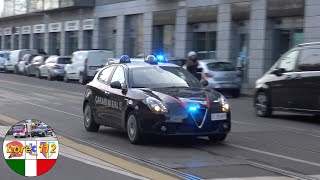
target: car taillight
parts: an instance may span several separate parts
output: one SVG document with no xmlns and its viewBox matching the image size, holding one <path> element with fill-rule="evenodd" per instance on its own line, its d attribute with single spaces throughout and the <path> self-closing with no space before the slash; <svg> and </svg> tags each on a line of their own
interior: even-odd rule
<svg viewBox="0 0 320 180">
<path fill-rule="evenodd" d="M 55 65 L 54 64 L 53 69 L 59 69 L 62 68 L 58 65 Z"/>
<path fill-rule="evenodd" d="M 215 76 L 212 74 L 208 73 L 204 73 L 204 76 L 207 78 L 213 78 Z"/>
</svg>

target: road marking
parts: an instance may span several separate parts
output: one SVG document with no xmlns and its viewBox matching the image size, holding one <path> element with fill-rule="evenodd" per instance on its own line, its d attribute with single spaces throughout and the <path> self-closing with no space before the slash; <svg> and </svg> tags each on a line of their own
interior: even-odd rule
<svg viewBox="0 0 320 180">
<path fill-rule="evenodd" d="M 294 180 L 294 178 L 282 177 L 266 176 L 262 176 L 264 177 L 251 177 L 235 178 L 222 178 L 210 179 L 206 179 L 209 180 Z"/>
<path fill-rule="evenodd" d="M 23 92 L 30 93 L 30 95 L 23 95 L 18 93 L 10 92 L 12 91 L 1 90 L 7 93 L 17 94 L 21 96 L 25 96 L 29 98 L 33 98 L 42 101 L 52 101 L 52 99 L 56 99 L 57 97 L 51 95 L 51 96 L 41 93 L 37 93 L 25 90 L 17 89 L 18 88 L 6 87 L 1 87 L 1 88 L 14 90 Z M 75 103 L 82 103 L 83 97 L 82 97 L 71 95 L 62 94 L 58 93 L 54 93 L 53 95 L 59 96 L 65 100 L 66 96 L 68 98 L 67 101 Z M 70 98 L 73 99 L 82 100 L 80 101 L 76 101 L 70 100 Z M 35 97 L 37 96 L 41 96 L 43 98 Z M 50 99 L 45 99 L 45 98 L 49 98 Z M 30 96 L 33 95 L 35 96 Z M 57 102 L 56 104 L 58 104 Z"/>
<path fill-rule="evenodd" d="M 81 144 L 77 143 L 62 136 L 58 135 L 58 141 L 62 144 L 90 156 L 101 160 L 128 171 L 147 178 L 152 179 L 178 180 L 177 179 L 173 177 L 157 171 L 143 166 L 123 159 L 112 155 L 105 152 L 100 151 L 94 148 Z M 0 121 L 3 121 L 12 125 L 20 121 L 10 117 L 0 114 Z"/>
<path fill-rule="evenodd" d="M 260 150 L 239 145 L 234 144 L 225 142 L 223 142 L 221 143 L 229 146 L 234 147 L 245 150 L 258 153 L 267 155 L 280 158 L 301 163 L 302 163 L 314 166 L 320 167 L 320 164 L 315 162 L 312 162 L 291 157 L 278 154 L 273 153 Z"/>
<path fill-rule="evenodd" d="M 13 98 L 9 98 L 5 96 L 1 95 L 0 96 L 1 97 L 15 101 L 21 102 L 35 106 L 50 110 L 66 114 L 77 117 L 82 118 L 84 117 L 79 115 L 78 115 L 64 111 L 53 108 L 52 108 L 45 106 L 40 105 L 33 103 L 25 101 L 19 100 L 17 100 Z"/>
<path fill-rule="evenodd" d="M 232 120 L 232 122 L 240 124 L 243 124 L 257 126 L 265 127 L 267 126 L 271 127 L 275 127 L 287 129 L 297 130 L 295 131 L 294 131 L 286 130 L 287 131 L 299 134 L 303 134 L 315 137 L 320 138 L 320 136 L 312 134 L 307 133 L 297 132 L 296 131 L 306 131 L 318 133 L 320 133 L 320 131 L 315 130 L 311 130 L 303 129 L 287 126 L 276 125 L 264 124 L 263 123 L 261 124 L 250 123 L 237 121 Z"/>
<path fill-rule="evenodd" d="M 0 80 L 0 82 L 4 82 L 6 83 L 18 85 L 22 85 L 32 87 L 39 89 L 42 89 L 52 91 L 58 91 L 72 94 L 82 96 L 84 95 L 81 93 L 71 92 L 58 89 L 45 88 L 45 87 L 30 85 L 31 84 L 18 83 L 2 80 Z"/>
</svg>

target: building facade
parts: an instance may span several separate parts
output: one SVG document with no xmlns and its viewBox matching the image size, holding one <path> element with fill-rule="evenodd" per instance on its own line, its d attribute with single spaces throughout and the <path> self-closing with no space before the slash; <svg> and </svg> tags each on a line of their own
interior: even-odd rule
<svg viewBox="0 0 320 180">
<path fill-rule="evenodd" d="M 163 53 L 168 56 L 178 58 L 185 58 L 188 51 L 193 50 L 205 58 L 215 58 L 221 60 L 228 60 L 239 66 L 243 67 L 243 78 L 244 86 L 252 87 L 256 79 L 260 77 L 279 57 L 289 49 L 300 43 L 307 42 L 320 41 L 320 1 L 315 0 L 196 0 L 81 0 L 0 0 L 0 49 L 22 49 L 27 48 L 42 49 L 49 54 L 69 55 L 79 49 L 111 49 L 118 55 L 127 54 L 132 57 L 136 57 L 152 53 Z"/>
</svg>

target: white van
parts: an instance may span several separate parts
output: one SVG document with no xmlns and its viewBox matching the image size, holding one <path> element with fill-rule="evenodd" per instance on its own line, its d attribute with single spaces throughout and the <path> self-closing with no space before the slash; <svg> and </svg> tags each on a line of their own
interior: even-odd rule
<svg viewBox="0 0 320 180">
<path fill-rule="evenodd" d="M 72 54 L 71 63 L 66 65 L 65 68 L 64 77 L 64 81 L 67 82 L 70 80 L 78 80 L 80 84 L 86 84 L 86 83 L 94 78 L 96 71 L 96 69 L 103 67 L 106 63 L 109 58 L 113 58 L 115 54 L 111 51 L 107 50 L 84 50 L 82 51 L 77 51 Z"/>
<path fill-rule="evenodd" d="M 5 69 L 5 64 L 8 59 L 8 57 L 10 53 L 10 51 L 0 51 L 0 71 L 4 71 Z"/>
<path fill-rule="evenodd" d="M 7 72 L 9 71 L 17 73 L 19 72 L 18 69 L 18 64 L 22 59 L 22 57 L 26 54 L 36 55 L 38 53 L 37 50 L 29 49 L 21 49 L 23 50 L 18 50 L 10 51 L 10 55 L 9 55 L 8 59 L 5 64 L 5 71 Z"/>
</svg>

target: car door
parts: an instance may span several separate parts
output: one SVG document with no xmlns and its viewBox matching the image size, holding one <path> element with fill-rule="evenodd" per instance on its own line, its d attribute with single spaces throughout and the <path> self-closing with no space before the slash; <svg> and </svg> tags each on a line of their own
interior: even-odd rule
<svg viewBox="0 0 320 180">
<path fill-rule="evenodd" d="M 110 87 L 110 94 L 111 106 L 108 110 L 111 115 L 112 120 L 111 118 L 112 123 L 118 127 L 121 127 L 123 116 L 122 118 L 123 105 L 125 105 L 125 97 L 126 93 L 125 91 L 121 89 L 117 89 L 113 88 Z M 123 67 L 121 66 L 117 66 L 117 67 L 113 74 L 111 79 L 110 84 L 114 82 L 119 81 L 122 86 L 123 87 L 127 87 L 126 84 L 125 72 Z"/>
<path fill-rule="evenodd" d="M 41 65 L 39 68 L 42 76 L 47 76 L 48 72 L 48 66 L 50 66 L 51 61 L 52 63 L 53 57 L 52 56 L 50 57 L 45 61 L 44 65 Z"/>
<path fill-rule="evenodd" d="M 66 70 L 68 78 L 73 79 L 77 78 L 76 77 L 76 69 L 78 58 L 78 53 L 74 53 L 72 56 L 71 60 L 71 64 L 69 64 L 66 66 Z"/>
<path fill-rule="evenodd" d="M 294 98 L 297 94 L 294 87 L 295 87 L 295 80 L 293 76 L 296 69 L 296 66 L 297 60 L 299 56 L 299 50 L 292 50 L 294 51 L 290 51 L 280 58 L 280 59 L 277 66 L 276 66 L 274 70 L 278 70 L 282 69 L 283 72 L 279 73 L 281 74 L 276 74 L 271 71 L 271 72 L 268 76 L 269 81 L 266 83 L 269 87 L 270 95 L 271 93 L 272 105 L 273 107 L 286 108 L 292 107 L 294 99 Z"/>
<path fill-rule="evenodd" d="M 110 78 L 114 70 L 115 66 L 109 66 L 100 72 L 97 78 L 98 83 L 97 84 L 92 90 L 93 96 L 94 94 L 95 106 L 95 111 L 98 117 L 100 122 L 105 125 L 110 125 L 112 124 L 111 119 L 111 115 L 109 110 L 111 102 L 110 99 L 110 85 L 109 87 Z"/>
<path fill-rule="evenodd" d="M 303 49 L 297 66 L 298 71 L 297 71 L 295 76 L 296 78 L 296 87 L 299 94 L 296 99 L 295 104 L 295 108 L 303 110 L 316 111 L 320 111 L 320 48 L 309 48 L 307 49 Z"/>
</svg>

